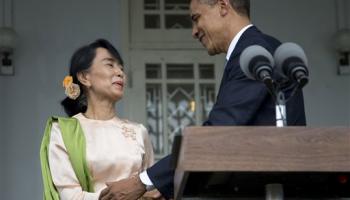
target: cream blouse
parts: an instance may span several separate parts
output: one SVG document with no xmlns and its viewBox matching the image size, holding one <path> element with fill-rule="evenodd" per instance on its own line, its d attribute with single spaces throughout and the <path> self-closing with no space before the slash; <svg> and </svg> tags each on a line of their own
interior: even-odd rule
<svg viewBox="0 0 350 200">
<path fill-rule="evenodd" d="M 106 187 L 105 183 L 115 181 L 129 177 L 142 171 L 153 164 L 154 157 L 151 143 L 146 129 L 143 125 L 134 123 L 126 120 L 121 120 L 116 117 L 105 121 L 88 119 L 82 113 L 72 116 L 78 119 L 85 135 L 86 143 L 86 158 L 94 186 L 95 193 L 90 193 L 83 191 L 73 170 L 63 141 L 58 123 L 54 123 L 52 127 L 48 156 L 52 179 L 57 189 L 62 200 L 69 199 L 77 199 L 92 200 L 98 199 L 100 192 Z"/>
</svg>

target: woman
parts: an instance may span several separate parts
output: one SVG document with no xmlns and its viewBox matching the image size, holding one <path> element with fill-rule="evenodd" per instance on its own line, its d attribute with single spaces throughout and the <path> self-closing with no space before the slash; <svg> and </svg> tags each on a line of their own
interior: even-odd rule
<svg viewBox="0 0 350 200">
<path fill-rule="evenodd" d="M 106 40 L 100 39 L 77 50 L 72 57 L 70 65 L 70 75 L 65 78 L 63 83 L 67 97 L 61 103 L 70 118 L 53 117 L 48 120 L 42 144 L 40 153 L 44 183 L 44 199 L 98 199 L 101 191 L 106 187 L 106 183 L 137 175 L 153 163 L 153 152 L 147 131 L 143 125 L 118 118 L 114 105 L 123 97 L 125 82 L 125 75 L 123 71 L 123 62 L 117 50 Z"/>
</svg>

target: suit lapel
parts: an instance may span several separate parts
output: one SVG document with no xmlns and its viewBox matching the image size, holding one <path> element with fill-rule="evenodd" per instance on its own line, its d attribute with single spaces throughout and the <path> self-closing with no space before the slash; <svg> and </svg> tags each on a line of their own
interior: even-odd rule
<svg viewBox="0 0 350 200">
<path fill-rule="evenodd" d="M 222 79 L 220 84 L 218 96 L 219 97 L 223 89 L 224 85 L 228 80 L 231 73 L 230 73 L 233 69 L 234 67 L 238 67 L 240 66 L 238 62 L 239 62 L 239 58 L 237 58 L 246 47 L 249 46 L 249 40 L 248 42 L 246 38 L 249 38 L 253 34 L 260 32 L 255 26 L 251 26 L 244 32 L 238 41 L 236 46 L 231 55 L 230 56 L 229 60 L 226 62 Z"/>
</svg>

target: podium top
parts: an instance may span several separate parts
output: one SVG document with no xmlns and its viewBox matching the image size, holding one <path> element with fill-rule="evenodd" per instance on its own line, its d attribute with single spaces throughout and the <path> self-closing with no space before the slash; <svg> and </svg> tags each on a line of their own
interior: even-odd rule
<svg viewBox="0 0 350 200">
<path fill-rule="evenodd" d="M 282 128 L 270 127 L 186 127 L 183 133 L 177 163 L 177 170 L 186 171 L 207 171 L 216 172 L 225 171 L 248 172 L 350 172 L 350 129 L 345 127 L 318 128 L 298 127 L 286 127 Z"/>
</svg>

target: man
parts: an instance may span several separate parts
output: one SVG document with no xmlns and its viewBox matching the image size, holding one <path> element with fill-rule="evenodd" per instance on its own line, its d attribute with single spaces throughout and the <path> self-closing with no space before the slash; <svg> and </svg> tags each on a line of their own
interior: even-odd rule
<svg viewBox="0 0 350 200">
<path fill-rule="evenodd" d="M 209 55 L 214 55 L 222 53 L 226 53 L 226 64 L 216 102 L 209 115 L 208 120 L 202 125 L 209 125 L 213 126 L 222 125 L 275 125 L 275 103 L 268 91 L 263 83 L 250 79 L 244 75 L 240 68 L 239 60 L 241 52 L 247 47 L 253 45 L 259 45 L 264 47 L 272 54 L 281 43 L 274 38 L 260 32 L 256 27 L 251 24 L 249 16 L 250 12 L 250 0 L 191 0 L 190 9 L 193 23 L 192 34 L 194 38 L 198 39 L 207 50 Z M 139 176 L 113 183 L 101 193 L 102 199 L 135 199 L 141 196 L 146 190 L 154 185 L 162 194 L 166 198 L 173 198 L 173 181 L 174 171 L 170 164 L 171 156 L 167 156 Z M 287 103 L 287 120 L 288 125 L 304 125 L 306 124 L 302 92 L 298 91 Z M 287 82 L 282 88 L 287 98 L 289 98 L 292 89 Z"/>
</svg>

